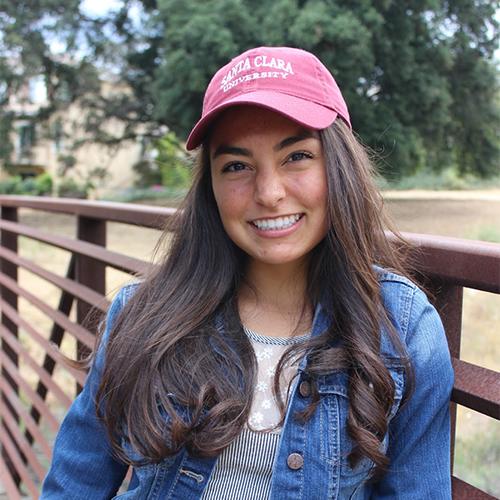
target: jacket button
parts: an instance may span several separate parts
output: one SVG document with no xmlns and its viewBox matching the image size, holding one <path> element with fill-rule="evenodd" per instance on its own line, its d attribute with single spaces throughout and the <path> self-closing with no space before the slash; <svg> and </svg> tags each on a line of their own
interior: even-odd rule
<svg viewBox="0 0 500 500">
<path fill-rule="evenodd" d="M 303 381 L 299 386 L 299 390 L 300 394 L 304 397 L 309 397 L 311 393 L 311 388 L 310 384 L 306 381 Z"/>
<path fill-rule="evenodd" d="M 291 469 L 296 470 L 302 467 L 303 463 L 303 458 L 300 454 L 296 453 L 292 453 L 287 459 L 287 464 Z"/>
</svg>

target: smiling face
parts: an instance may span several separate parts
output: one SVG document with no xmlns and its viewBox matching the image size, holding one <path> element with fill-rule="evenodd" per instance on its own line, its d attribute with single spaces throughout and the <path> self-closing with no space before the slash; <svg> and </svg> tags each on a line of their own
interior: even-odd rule
<svg viewBox="0 0 500 500">
<path fill-rule="evenodd" d="M 236 245 L 248 254 L 254 264 L 280 265 L 285 264 L 301 265 L 313 248 L 324 238 L 327 228 L 326 215 L 327 195 L 326 176 L 322 145 L 317 131 L 305 127 L 273 111 L 254 106 L 237 106 L 229 109 L 221 115 L 213 127 L 210 139 L 210 157 L 213 188 L 219 211 L 225 230 Z"/>
</svg>

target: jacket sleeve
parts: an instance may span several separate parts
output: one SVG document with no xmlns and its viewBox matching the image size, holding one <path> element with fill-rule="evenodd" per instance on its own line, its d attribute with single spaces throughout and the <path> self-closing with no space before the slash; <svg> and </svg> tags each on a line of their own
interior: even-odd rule
<svg viewBox="0 0 500 500">
<path fill-rule="evenodd" d="M 390 459 L 389 469 L 384 479 L 373 487 L 371 500 L 451 500 L 450 441 L 450 426 L 449 405 L 454 376 L 447 342 L 441 320 L 437 313 L 420 290 L 415 290 L 409 311 L 406 341 L 406 348 L 412 362 L 414 373 L 414 391 L 412 397 L 402 408 L 390 424 L 388 455 Z"/>
<path fill-rule="evenodd" d="M 104 350 L 101 346 L 81 394 L 77 397 L 63 421 L 55 441 L 50 469 L 44 481 L 40 500 L 103 500 L 113 498 L 121 485 L 128 469 L 127 465 L 115 459 L 108 440 L 96 416 L 94 399 L 105 359 Z M 113 302 L 107 316 L 105 339 L 116 316 L 122 307 L 129 288 L 125 287 L 119 293 Z"/>
</svg>

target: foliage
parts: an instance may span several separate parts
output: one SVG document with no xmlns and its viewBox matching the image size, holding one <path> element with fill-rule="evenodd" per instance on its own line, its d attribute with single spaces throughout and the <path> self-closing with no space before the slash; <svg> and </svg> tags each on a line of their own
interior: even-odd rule
<svg viewBox="0 0 500 500">
<path fill-rule="evenodd" d="M 161 173 L 162 185 L 166 187 L 186 187 L 189 183 L 190 177 L 189 162 L 189 158 L 186 153 L 185 149 L 176 136 L 174 132 L 171 131 L 162 138 L 155 142 L 157 154 L 155 159 L 155 163 Z"/>
<path fill-rule="evenodd" d="M 51 194 L 53 189 L 53 180 L 51 175 L 47 173 L 43 173 L 38 176 L 34 179 L 35 186 L 35 190 L 37 195 Z"/>
<path fill-rule="evenodd" d="M 10 173 L 16 172 L 16 161 L 13 157 L 12 131 L 15 120 L 43 121 L 50 126 L 45 132 L 46 138 L 65 140 L 65 153 L 59 157 L 62 176 L 75 165 L 75 150 L 87 143 L 99 143 L 108 147 L 109 157 L 113 156 L 123 141 L 135 141 L 143 137 L 161 137 L 164 131 L 156 122 L 149 119 L 151 95 L 146 93 L 143 98 L 133 93 L 127 85 L 128 74 L 121 71 L 127 56 L 121 33 L 127 27 L 120 25 L 121 14 L 117 13 L 106 19 L 95 19 L 86 15 L 81 8 L 81 0 L 4 0 L 0 5 L 0 110 L 2 117 L 0 127 L 0 161 Z M 35 102 L 29 92 L 32 85 L 41 76 L 48 99 Z M 80 110 L 77 117 L 64 115 L 69 106 L 76 103 Z M 117 120 L 121 120 L 123 127 L 113 127 Z M 132 6 L 128 2 L 123 8 L 124 13 Z"/>
<path fill-rule="evenodd" d="M 407 0 L 395 2 L 358 0 L 333 2 L 285 0 L 274 2 L 230 0 L 208 0 L 201 5 L 193 0 L 159 0 L 158 15 L 167 33 L 162 42 L 164 53 L 170 55 L 158 67 L 156 85 L 158 100 L 156 108 L 158 116 L 168 116 L 170 125 L 184 137 L 198 116 L 202 101 L 202 92 L 215 70 L 243 50 L 260 45 L 294 45 L 314 52 L 332 71 L 348 102 L 354 126 L 366 143 L 382 154 L 392 169 L 399 173 L 410 174 L 424 167 L 438 170 L 453 167 L 463 174 L 472 173 L 485 177 L 498 174 L 499 140 L 498 100 L 494 97 L 498 89 L 497 70 L 492 61 L 492 55 L 498 39 L 498 24 L 492 19 L 498 2 Z"/>
<path fill-rule="evenodd" d="M 141 188 L 147 188 L 151 186 L 158 185 L 162 185 L 162 178 L 160 170 L 157 168 L 157 164 L 149 159 L 142 159 L 133 165 L 133 169 L 138 176 L 135 182 L 135 186 L 140 189 Z"/>
<path fill-rule="evenodd" d="M 52 194 L 53 182 L 51 175 L 46 172 L 35 177 L 28 177 L 24 179 L 20 176 L 10 176 L 0 184 L 0 194 L 25 195 L 32 195 L 37 196 L 48 195 Z"/>
<path fill-rule="evenodd" d="M 58 196 L 68 198 L 87 198 L 90 191 L 102 185 L 103 185 L 109 174 L 106 168 L 102 167 L 96 167 L 83 174 L 79 172 L 75 173 L 81 178 L 78 180 L 73 176 L 66 176 L 67 171 L 64 171 L 64 175 L 57 188 L 57 192 Z"/>
<path fill-rule="evenodd" d="M 135 164 L 133 168 L 139 176 L 136 185 L 139 187 L 148 187 L 158 185 L 171 188 L 179 187 L 184 189 L 188 186 L 190 178 L 189 161 L 189 157 L 186 152 L 183 143 L 181 143 L 174 132 L 170 131 L 162 138 L 154 141 L 151 150 L 151 154 L 152 158 L 146 158 Z"/>
<path fill-rule="evenodd" d="M 67 172 L 77 164 L 77 160 L 75 156 L 73 155 L 59 155 L 58 158 L 58 162 L 60 166 L 59 171 L 59 172 L 61 176 L 65 176 Z"/>
<path fill-rule="evenodd" d="M 10 136 L 10 132 L 12 127 L 13 115 L 12 111 L 7 111 L 0 103 L 0 161 L 4 160 L 6 169 L 9 174 L 14 174 L 13 170 L 10 167 L 8 159 L 10 159 L 14 149 Z M 0 61 L 0 76 L 2 69 Z M 1 75 L 0 77 L 0 85 L 1 83 Z M 2 100 L 0 97 L 0 101 Z"/>
<path fill-rule="evenodd" d="M 20 176 L 10 176 L 0 184 L 0 194 L 21 195 L 30 195 L 35 196 L 52 195 L 54 188 L 54 183 L 51 175 L 46 172 L 35 177 L 28 177 L 24 179 Z M 80 182 L 71 177 L 63 179 L 56 188 L 56 192 L 59 197 L 84 198 L 88 197 L 89 190 L 93 189 L 94 185 L 88 180 Z"/>
<path fill-rule="evenodd" d="M 101 198 L 104 201 L 112 201 L 128 203 L 139 201 L 150 201 L 158 200 L 165 203 L 165 205 L 172 207 L 177 207 L 187 193 L 187 188 L 177 187 L 152 186 L 148 188 L 129 188 L 123 191 L 115 193 Z"/>
<path fill-rule="evenodd" d="M 407 190 L 417 189 L 430 190 L 454 190 L 487 189 L 500 189 L 500 175 L 486 179 L 482 179 L 475 177 L 471 174 L 460 174 L 455 168 L 448 168 L 438 171 L 429 168 L 425 168 L 412 175 L 392 178 L 387 172 L 380 185 L 380 189 Z"/>
<path fill-rule="evenodd" d="M 243 50 L 260 45 L 288 45 L 301 47 L 314 53 L 331 69 L 347 100 L 354 126 L 364 142 L 382 155 L 393 173 L 407 175 L 425 168 L 438 171 L 451 169 L 463 177 L 471 174 L 485 178 L 497 175 L 500 151 L 499 74 L 492 55 L 498 45 L 499 25 L 494 16 L 500 2 L 485 0 L 331 0 L 278 0 L 272 3 L 261 0 L 124 0 L 119 8 L 104 18 L 92 19 L 82 14 L 78 0 L 37 0 L 36 7 L 32 0 L 6 0 L 0 8 L 0 28 L 5 31 L 0 59 L 1 79 L 8 98 L 30 75 L 44 74 L 50 104 L 42 111 L 47 116 L 77 99 L 85 111 L 87 139 L 114 146 L 127 139 L 147 139 L 152 145 L 164 135 L 167 125 L 182 141 L 200 115 L 204 89 L 215 71 Z M 113 118 L 117 118 L 125 124 L 121 133 L 110 135 L 103 125 Z M 56 37 L 73 60 L 51 53 L 50 41 Z M 113 84 L 113 92 L 106 94 L 98 91 L 98 73 Z M 9 147 L 4 145 L 1 153 L 5 159 L 9 154 Z M 83 58 L 77 47 L 85 47 Z M 10 62 L 15 55 L 16 65 Z"/>
<path fill-rule="evenodd" d="M 63 179 L 57 188 L 57 193 L 59 197 L 64 198 L 77 198 L 84 199 L 88 197 L 88 193 L 89 189 L 93 187 L 90 183 L 79 183 L 73 178 L 69 177 Z"/>
<path fill-rule="evenodd" d="M 387 187 L 390 189 L 405 190 L 417 189 L 432 190 L 462 190 L 469 189 L 472 179 L 468 178 L 461 178 L 455 170 L 449 168 L 439 172 L 429 169 L 422 169 L 417 173 L 413 175 L 396 178 L 395 180 L 387 179 Z"/>
<path fill-rule="evenodd" d="M 0 194 L 16 195 L 21 193 L 22 178 L 19 176 L 10 176 L 4 181 L 0 184 Z"/>
</svg>

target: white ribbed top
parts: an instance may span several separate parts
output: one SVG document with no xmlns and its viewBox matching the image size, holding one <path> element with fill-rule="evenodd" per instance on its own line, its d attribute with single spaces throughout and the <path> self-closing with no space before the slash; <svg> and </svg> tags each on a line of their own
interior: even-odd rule
<svg viewBox="0 0 500 500">
<path fill-rule="evenodd" d="M 281 419 L 272 389 L 277 364 L 285 351 L 291 345 L 305 340 L 309 335 L 281 338 L 260 335 L 245 328 L 245 332 L 250 339 L 258 362 L 258 379 L 248 425 L 239 436 L 220 456 L 201 500 L 264 500 L 269 498 L 274 461 L 279 441 L 281 428 L 275 428 Z M 283 390 L 282 396 L 285 402 L 288 398 L 287 389 L 297 369 L 298 361 L 285 366 L 280 386 Z"/>
</svg>

